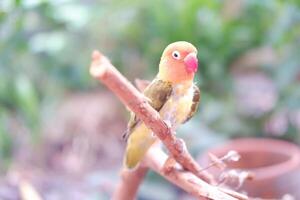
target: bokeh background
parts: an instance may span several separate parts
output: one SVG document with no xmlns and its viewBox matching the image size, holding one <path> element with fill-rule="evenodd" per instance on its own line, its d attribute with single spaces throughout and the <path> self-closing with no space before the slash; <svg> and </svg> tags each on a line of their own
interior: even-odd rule
<svg viewBox="0 0 300 200">
<path fill-rule="evenodd" d="M 95 49 L 99 49 L 110 57 L 112 62 L 131 81 L 138 78 L 151 80 L 155 76 L 161 53 L 167 44 L 179 40 L 186 40 L 198 47 L 200 67 L 197 77 L 197 83 L 202 92 L 202 100 L 199 112 L 193 119 L 179 130 L 179 136 L 185 139 L 190 150 L 196 156 L 208 148 L 231 138 L 250 136 L 280 138 L 300 144 L 300 1 L 294 0 L 168 0 L 164 1 L 156 0 L 149 1 L 127 0 L 122 1 L 110 0 L 0 0 L 0 7 L 0 199 L 20 199 L 20 187 L 25 183 L 31 185 L 45 200 L 68 199 L 108 199 L 117 182 L 125 143 L 121 139 L 128 117 L 126 109 L 108 90 L 89 76 L 88 71 L 91 52 Z M 139 199 L 185 199 L 184 194 L 153 173 L 149 173 L 139 193 Z"/>
</svg>

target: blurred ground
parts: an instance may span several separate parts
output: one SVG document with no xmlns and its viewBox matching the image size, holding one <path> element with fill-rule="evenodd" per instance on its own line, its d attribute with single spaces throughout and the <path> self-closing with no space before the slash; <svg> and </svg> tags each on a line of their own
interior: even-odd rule
<svg viewBox="0 0 300 200">
<path fill-rule="evenodd" d="M 125 127 L 125 123 L 124 118 L 120 117 L 119 110 L 121 106 L 112 95 L 106 92 L 98 93 L 93 93 L 79 93 L 66 96 L 62 103 L 54 109 L 51 116 L 43 126 L 43 132 L 45 137 L 41 139 L 43 143 L 32 145 L 24 142 L 25 139 L 19 134 L 18 139 L 23 143 L 15 148 L 14 157 L 14 163 L 10 167 L 2 181 L 0 189 L 0 199 L 18 199 L 19 181 L 23 179 L 30 182 L 45 199 L 101 199 L 106 196 L 108 198 L 117 179 L 118 174 L 116 172 L 120 168 L 122 159 L 122 154 L 124 146 L 120 136 Z M 99 189 L 103 190 L 99 195 Z"/>
</svg>

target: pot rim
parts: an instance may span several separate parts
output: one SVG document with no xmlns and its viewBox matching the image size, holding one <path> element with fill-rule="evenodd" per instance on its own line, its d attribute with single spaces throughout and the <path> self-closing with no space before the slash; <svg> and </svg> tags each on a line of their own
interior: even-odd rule
<svg viewBox="0 0 300 200">
<path fill-rule="evenodd" d="M 264 138 L 240 138 L 238 139 L 233 139 L 222 145 L 212 148 L 207 151 L 205 155 L 209 152 L 214 153 L 219 156 L 226 154 L 230 150 L 234 150 L 241 154 L 244 152 L 263 152 L 279 154 L 287 156 L 287 160 L 272 165 L 255 168 L 247 169 L 247 171 L 253 172 L 256 180 L 267 179 L 272 178 L 283 175 L 296 169 L 300 167 L 300 148 L 296 145 L 292 143 L 285 141 L 276 139 Z M 275 148 L 270 148 L 274 146 Z"/>
</svg>

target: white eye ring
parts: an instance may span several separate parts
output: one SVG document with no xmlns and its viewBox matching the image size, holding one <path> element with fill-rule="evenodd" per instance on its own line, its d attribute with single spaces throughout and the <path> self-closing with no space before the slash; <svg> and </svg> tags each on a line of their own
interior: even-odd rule
<svg viewBox="0 0 300 200">
<path fill-rule="evenodd" d="M 179 52 L 177 51 L 173 51 L 172 54 L 173 58 L 177 60 L 179 60 L 181 56 Z"/>
</svg>

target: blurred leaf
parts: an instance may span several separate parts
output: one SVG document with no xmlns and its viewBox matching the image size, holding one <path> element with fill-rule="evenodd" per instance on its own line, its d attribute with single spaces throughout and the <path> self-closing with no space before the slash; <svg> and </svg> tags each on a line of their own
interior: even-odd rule
<svg viewBox="0 0 300 200">
<path fill-rule="evenodd" d="M 8 166 L 12 155 L 13 149 L 13 142 L 9 132 L 7 132 L 7 128 L 6 125 L 7 120 L 5 116 L 7 115 L 6 111 L 2 108 L 0 108 L 0 148 L 0 158 L 2 161 L 2 163 L 1 168 L 4 169 Z"/>
<path fill-rule="evenodd" d="M 15 82 L 15 86 L 16 98 L 18 104 L 18 108 L 21 110 L 23 115 L 25 116 L 28 123 L 31 128 L 35 129 L 38 127 L 39 119 L 39 104 L 37 95 L 35 89 L 29 79 L 25 76 L 19 75 L 21 76 L 18 76 Z M 33 130 L 33 134 L 35 131 L 37 130 Z"/>
</svg>

